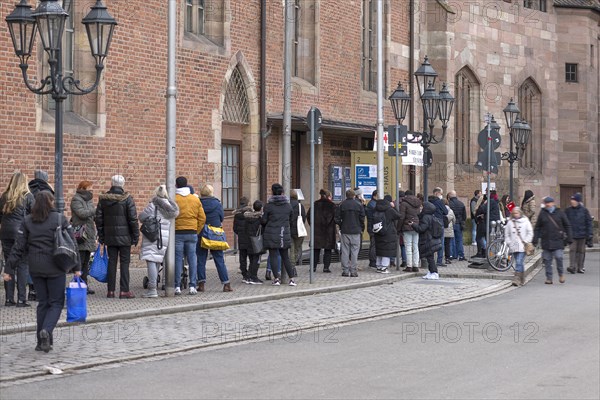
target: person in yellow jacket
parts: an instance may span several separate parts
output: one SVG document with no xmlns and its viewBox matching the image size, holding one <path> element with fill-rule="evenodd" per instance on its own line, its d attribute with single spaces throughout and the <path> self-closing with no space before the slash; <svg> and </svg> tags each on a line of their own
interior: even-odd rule
<svg viewBox="0 0 600 400">
<path fill-rule="evenodd" d="M 175 221 L 175 295 L 181 295 L 181 277 L 183 269 L 183 264 L 184 256 L 187 258 L 190 274 L 189 294 L 193 295 L 197 294 L 197 270 L 195 267 L 197 263 L 196 248 L 199 234 L 203 228 L 206 221 L 206 217 L 201 203 L 198 197 L 192 194 L 185 177 L 181 176 L 176 179 L 176 193 L 175 200 L 179 208 L 179 214 Z"/>
</svg>

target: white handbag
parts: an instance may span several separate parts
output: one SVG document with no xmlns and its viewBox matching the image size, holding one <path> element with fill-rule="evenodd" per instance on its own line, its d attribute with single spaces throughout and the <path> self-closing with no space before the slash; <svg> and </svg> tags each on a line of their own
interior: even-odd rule
<svg viewBox="0 0 600 400">
<path fill-rule="evenodd" d="M 307 233 L 305 225 L 302 218 L 301 211 L 301 205 L 299 202 L 299 214 L 297 220 L 297 227 L 298 237 L 306 237 Z"/>
</svg>

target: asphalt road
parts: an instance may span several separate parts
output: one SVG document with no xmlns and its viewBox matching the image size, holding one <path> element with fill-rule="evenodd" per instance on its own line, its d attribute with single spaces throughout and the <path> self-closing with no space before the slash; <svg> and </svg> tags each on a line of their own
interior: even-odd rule
<svg viewBox="0 0 600 400">
<path fill-rule="evenodd" d="M 45 399 L 90 398 L 102 399 L 257 398 L 341 398 L 433 398 L 598 399 L 600 395 L 600 253 L 588 254 L 586 274 L 568 275 L 566 284 L 544 285 L 543 271 L 524 288 L 480 300 L 392 318 L 328 329 L 319 333 L 305 332 L 284 338 L 195 352 L 155 361 L 145 361 L 2 388 L 1 399 L 33 398 L 40 392 Z"/>
</svg>

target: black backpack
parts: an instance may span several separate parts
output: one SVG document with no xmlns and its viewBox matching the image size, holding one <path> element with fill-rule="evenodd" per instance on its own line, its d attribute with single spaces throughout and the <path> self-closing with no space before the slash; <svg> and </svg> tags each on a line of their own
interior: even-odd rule
<svg viewBox="0 0 600 400">
<path fill-rule="evenodd" d="M 157 214 L 157 207 L 155 206 L 154 216 L 150 216 L 145 219 L 142 224 L 140 230 L 145 237 L 151 242 L 157 242 L 157 246 L 160 250 L 162 247 L 161 221 Z"/>
<path fill-rule="evenodd" d="M 441 222 L 437 219 L 436 218 L 432 218 L 431 234 L 434 239 L 438 239 L 442 237 L 443 235 L 444 229 Z"/>
<path fill-rule="evenodd" d="M 444 228 L 448 228 L 450 224 L 450 221 L 448 216 L 447 215 L 443 215 L 443 218 Z"/>
<path fill-rule="evenodd" d="M 387 220 L 386 222 L 385 212 L 376 211 L 373 213 L 372 224 L 373 233 L 377 235 L 382 236 L 386 234 L 388 227 Z"/>
</svg>

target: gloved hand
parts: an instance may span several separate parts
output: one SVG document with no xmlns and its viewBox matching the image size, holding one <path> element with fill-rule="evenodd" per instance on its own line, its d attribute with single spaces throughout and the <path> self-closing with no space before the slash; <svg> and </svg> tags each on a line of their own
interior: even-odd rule
<svg viewBox="0 0 600 400">
<path fill-rule="evenodd" d="M 586 241 L 586 246 L 590 248 L 594 247 L 593 246 L 593 237 L 589 237 Z"/>
</svg>

